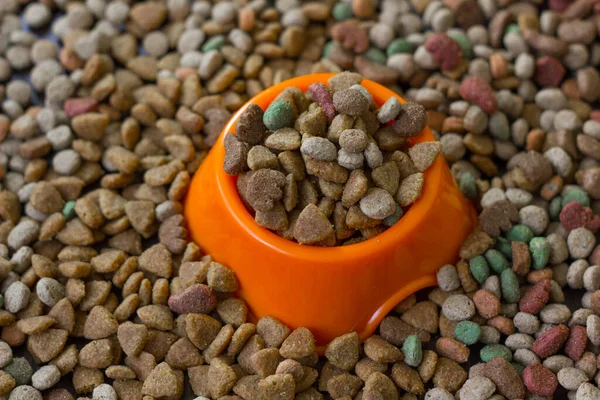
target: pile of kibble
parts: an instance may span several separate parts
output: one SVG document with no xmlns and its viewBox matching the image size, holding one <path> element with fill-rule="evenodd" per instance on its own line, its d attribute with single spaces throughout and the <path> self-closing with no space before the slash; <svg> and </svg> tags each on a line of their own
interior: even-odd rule
<svg viewBox="0 0 600 400">
<path fill-rule="evenodd" d="M 600 359 L 600 75 L 599 4 L 593 0 L 506 1 L 502 0 L 240 0 L 226 1 L 151 0 L 0 0 L 0 398 L 11 400 L 294 399 L 433 400 L 600 399 Z M 398 92 L 425 116 L 460 188 L 479 210 L 479 225 L 460 248 L 460 260 L 439 270 L 438 287 L 407 298 L 386 316 L 373 336 L 361 344 L 355 332 L 336 338 L 319 358 L 312 333 L 304 328 L 291 330 L 275 318 L 263 317 L 256 325 L 247 322 L 248 306 L 234 295 L 238 287 L 234 272 L 189 242 L 181 205 L 191 178 L 234 111 L 260 91 L 291 77 L 311 73 L 352 71 Z M 303 97 L 291 88 L 267 110 L 250 109 L 245 121 L 265 130 L 265 138 L 226 136 L 228 146 L 238 152 L 228 170 L 247 177 L 245 189 L 265 181 L 276 182 L 282 196 L 257 198 L 258 193 L 239 191 L 258 218 L 282 204 L 290 229 L 301 204 L 328 229 L 308 238 L 283 229 L 281 207 L 274 231 L 303 243 L 334 244 L 324 218 L 330 211 L 336 236 L 336 211 L 352 174 L 367 177 L 367 187 L 403 206 L 395 192 L 375 178 L 377 168 L 399 169 L 398 151 L 417 163 L 405 141 L 393 136 L 405 125 L 384 123 L 354 74 L 346 74 L 341 89 L 328 85 L 334 109 L 330 109 L 326 87 L 317 85 Z M 316 165 L 337 166 L 348 172 L 348 180 L 326 179 L 316 174 L 301 180 L 295 162 L 308 173 Z M 335 96 L 346 92 L 368 108 L 359 116 L 335 103 Z M 364 194 L 347 209 L 369 217 L 371 210 Z M 378 233 L 383 222 L 347 236 L 357 241 Z M 368 162 L 376 147 L 382 155 L 382 164 Z M 366 134 L 368 143 L 361 152 L 353 145 Z M 316 117 L 321 134 L 308 136 Z M 428 164 L 439 146 L 424 152 Z M 293 151 L 276 148 L 293 142 Z M 292 177 L 298 194 L 294 202 Z"/>
<path fill-rule="evenodd" d="M 408 139 L 419 135 L 426 124 L 426 112 L 424 106 L 414 103 L 401 104 L 396 97 L 391 97 L 379 108 L 373 101 L 371 94 L 360 84 L 363 78 L 359 73 L 343 72 L 328 79 L 329 87 L 321 83 L 310 84 L 308 95 L 295 87 L 287 87 L 264 111 L 255 104 L 250 105 L 237 121 L 235 134 L 229 132 L 224 139 L 226 153 L 223 167 L 230 175 L 238 175 L 237 186 L 240 196 L 254 214 L 256 223 L 300 244 L 330 246 L 338 244 L 349 245 L 374 237 L 399 221 L 406 209 L 421 196 L 426 171 L 441 152 L 441 142 L 424 142 L 410 146 Z"/>
</svg>

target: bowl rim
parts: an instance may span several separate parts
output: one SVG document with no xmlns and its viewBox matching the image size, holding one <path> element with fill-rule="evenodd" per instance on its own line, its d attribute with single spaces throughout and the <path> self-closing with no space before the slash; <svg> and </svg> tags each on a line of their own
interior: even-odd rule
<svg viewBox="0 0 600 400">
<path fill-rule="evenodd" d="M 244 205 L 238 193 L 236 184 L 238 177 L 227 174 L 222 167 L 218 168 L 216 172 L 217 187 L 222 197 L 225 206 L 243 229 L 261 243 L 275 251 L 304 258 L 308 261 L 316 261 L 323 257 L 342 257 L 351 259 L 356 256 L 379 251 L 386 247 L 393 247 L 401 237 L 406 237 L 413 231 L 418 229 L 428 210 L 435 202 L 440 189 L 444 165 L 443 157 L 439 156 L 432 165 L 424 172 L 425 178 L 421 197 L 409 207 L 399 222 L 390 227 L 382 233 L 374 237 L 353 245 L 327 247 L 302 245 L 298 243 L 279 236 L 275 233 L 257 224 L 252 216 Z M 329 78 L 335 75 L 334 73 L 320 73 L 305 75 L 287 80 L 273 86 L 261 92 L 252 98 L 237 111 L 230 119 L 224 128 L 219 138 L 220 144 L 215 150 L 219 149 L 217 155 L 221 167 L 225 156 L 224 141 L 225 134 L 230 132 L 235 134 L 235 125 L 239 117 L 250 104 L 257 104 L 264 110 L 285 88 L 294 86 L 305 92 L 310 84 L 318 82 L 326 84 Z M 389 89 L 371 80 L 364 79 L 361 83 L 371 94 L 375 103 L 380 106 L 390 97 L 394 96 L 402 103 L 406 102 L 403 98 Z M 416 137 L 410 139 L 411 145 L 423 142 L 436 141 L 427 125 Z"/>
</svg>

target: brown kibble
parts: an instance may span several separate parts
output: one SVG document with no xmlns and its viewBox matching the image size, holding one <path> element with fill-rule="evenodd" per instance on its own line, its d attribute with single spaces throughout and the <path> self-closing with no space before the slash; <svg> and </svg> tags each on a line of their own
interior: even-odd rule
<svg viewBox="0 0 600 400">
<path fill-rule="evenodd" d="M 142 389 L 142 394 L 149 395 L 156 397 L 168 396 L 178 392 L 177 376 L 171 368 L 165 361 L 155 367 L 145 380 Z"/>
<path fill-rule="evenodd" d="M 120 349 L 117 341 L 113 338 L 109 339 L 94 340 L 88 343 L 79 351 L 79 364 L 87 368 L 95 368 L 102 369 L 106 368 L 114 363 L 115 359 L 120 357 Z"/>
<path fill-rule="evenodd" d="M 44 332 L 30 336 L 27 343 L 27 348 L 35 360 L 39 360 L 39 362 L 45 363 L 56 357 L 63 349 L 67 341 L 68 331 L 57 329 L 49 329 Z"/>
<path fill-rule="evenodd" d="M 148 333 L 148 329 L 145 325 L 132 323 L 132 322 L 127 321 L 118 327 L 118 331 L 117 336 L 121 347 L 128 356 L 136 356 L 141 353 L 147 341 Z"/>
<path fill-rule="evenodd" d="M 165 358 L 165 361 L 174 368 L 185 370 L 202 364 L 204 360 L 197 348 L 186 338 L 181 338 L 171 346 Z"/>
<path fill-rule="evenodd" d="M 220 359 L 218 357 L 212 361 L 208 371 L 208 387 L 212 397 L 214 398 L 218 398 L 225 395 L 231 391 L 237 380 L 237 376 L 233 368 Z"/>
<path fill-rule="evenodd" d="M 238 288 L 237 280 L 236 280 L 234 271 L 228 268 L 217 262 L 210 262 L 207 277 L 207 283 L 210 289 L 217 292 L 222 292 L 226 293 L 235 292 Z"/>
<path fill-rule="evenodd" d="M 118 323 L 114 316 L 104 307 L 100 305 L 93 307 L 85 322 L 83 334 L 86 339 L 99 339 L 106 338 L 116 333 L 118 328 Z"/>
<path fill-rule="evenodd" d="M 387 316 L 381 321 L 379 328 L 380 335 L 387 341 L 396 346 L 401 346 L 409 335 L 418 335 L 420 341 L 425 343 L 430 341 L 430 334 L 425 330 L 414 327 L 394 316 Z"/>
<path fill-rule="evenodd" d="M 438 358 L 438 354 L 433 351 L 429 350 L 424 350 L 422 359 L 421 363 L 418 368 L 418 372 L 421 379 L 423 383 L 427 383 L 433 376 L 435 372 Z"/>
<path fill-rule="evenodd" d="M 246 304 L 243 300 L 235 298 L 230 298 L 219 302 L 217 305 L 216 310 L 219 316 L 224 323 L 233 325 L 236 328 L 241 326 L 246 322 L 248 310 Z"/>
<path fill-rule="evenodd" d="M 80 366 L 76 366 L 73 372 L 72 382 L 76 393 L 80 394 L 90 392 L 96 387 L 104 382 L 104 376 L 102 371 L 95 369 L 91 369 Z"/>
<path fill-rule="evenodd" d="M 260 399 L 273 399 L 290 400 L 294 399 L 295 385 L 292 375 L 288 374 L 281 375 L 272 375 L 258 382 L 258 391 Z"/>
<path fill-rule="evenodd" d="M 143 351 L 139 355 L 135 356 L 129 356 L 124 359 L 126 366 L 132 369 L 135 373 L 138 379 L 144 382 L 156 366 L 156 362 L 155 358 L 152 354 Z"/>
<path fill-rule="evenodd" d="M 221 328 L 221 323 L 208 315 L 191 313 L 187 314 L 185 327 L 188 338 L 193 344 L 201 350 L 205 350 L 217 336 Z"/>
<path fill-rule="evenodd" d="M 445 389 L 451 392 L 457 391 L 463 384 L 466 380 L 468 376 L 467 372 L 459 365 L 450 359 L 444 357 L 440 357 L 437 362 L 435 372 L 432 379 L 434 385 Z"/>
<path fill-rule="evenodd" d="M 372 360 L 384 363 L 390 363 L 395 362 L 403 358 L 402 352 L 396 347 L 386 341 L 378 335 L 373 335 L 364 342 L 364 351 L 367 356 Z"/>
<path fill-rule="evenodd" d="M 317 206 L 313 204 L 309 204 L 303 209 L 298 218 L 293 232 L 294 234 L 294 238 L 301 244 L 310 245 L 324 243 L 331 243 L 335 244 L 335 236 L 332 224 Z"/>
<path fill-rule="evenodd" d="M 230 343 L 234 333 L 235 333 L 234 328 L 230 325 L 226 325 L 221 328 L 219 332 L 215 338 L 209 346 L 203 353 L 205 360 L 210 363 L 213 359 L 217 357 L 221 354 L 226 350 Z"/>
<path fill-rule="evenodd" d="M 173 316 L 170 309 L 166 306 L 162 305 L 147 305 L 149 306 L 142 307 L 137 310 L 137 314 L 144 324 L 151 328 L 152 328 L 164 331 L 171 330 L 173 327 Z"/>
<path fill-rule="evenodd" d="M 279 351 L 283 358 L 287 358 L 298 359 L 310 356 L 315 350 L 315 340 L 311 331 L 306 328 L 301 327 L 294 330 L 290 334 L 283 342 Z"/>
<path fill-rule="evenodd" d="M 425 301 L 414 304 L 416 305 L 402 315 L 401 320 L 417 328 L 423 329 L 432 334 L 436 333 L 438 328 L 438 323 L 439 317 L 438 308 L 436 304 L 430 301 Z"/>
<path fill-rule="evenodd" d="M 424 385 L 420 378 L 418 373 L 403 362 L 396 362 L 392 368 L 391 377 L 395 384 L 400 388 L 410 393 L 419 395 L 424 393 Z"/>
<path fill-rule="evenodd" d="M 240 174 L 248 169 L 247 161 L 248 153 L 247 146 L 239 140 L 238 136 L 227 132 L 224 139 L 225 155 L 223 167 L 226 172 L 231 175 L 236 175 Z"/>
<path fill-rule="evenodd" d="M 335 376 L 328 380 L 327 385 L 327 389 L 330 395 L 334 398 L 342 398 L 345 396 L 354 397 L 363 384 L 363 381 L 359 377 L 352 375 L 346 373 Z"/>
<path fill-rule="evenodd" d="M 156 244 L 142 253 L 138 260 L 141 269 L 149 272 L 164 278 L 169 278 L 172 273 L 172 256 L 164 244 Z"/>
<path fill-rule="evenodd" d="M 266 348 L 258 351 L 251 355 L 250 362 L 254 371 L 262 378 L 266 378 L 267 376 L 275 374 L 277 367 L 281 360 L 281 357 L 278 349 L 274 348 Z"/>
<path fill-rule="evenodd" d="M 409 148 L 408 153 L 412 160 L 416 168 L 421 172 L 423 172 L 429 168 L 442 150 L 442 146 L 440 142 L 424 142 L 416 144 Z"/>
<path fill-rule="evenodd" d="M 93 141 L 99 141 L 104 137 L 106 129 L 109 123 L 109 117 L 104 114 L 91 112 L 75 116 L 71 122 L 74 131 L 80 138 Z"/>
<path fill-rule="evenodd" d="M 277 319 L 273 317 L 267 316 L 260 319 L 257 324 L 256 328 L 258 333 L 264 340 L 267 347 L 279 348 L 290 333 L 289 328 L 282 323 Z"/>
<path fill-rule="evenodd" d="M 246 343 L 256 332 L 256 326 L 250 323 L 244 323 L 234 332 L 227 350 L 227 355 L 232 356 L 237 355 L 244 347 Z"/>
<path fill-rule="evenodd" d="M 43 181 L 35 184 L 35 185 L 29 199 L 32 205 L 38 210 L 45 213 L 54 213 L 62 210 L 64 203 L 61 193 L 51 184 Z"/>
<path fill-rule="evenodd" d="M 22 319 L 17 322 L 17 328 L 27 335 L 31 335 L 43 332 L 49 328 L 55 323 L 54 319 L 48 316 L 36 316 L 31 318 Z"/>
<path fill-rule="evenodd" d="M 396 194 L 396 199 L 400 205 L 400 206 L 404 207 L 410 205 L 420 198 L 424 182 L 424 177 L 423 173 L 415 173 L 405 178 L 401 183 L 397 193 Z"/>
<path fill-rule="evenodd" d="M 236 123 L 236 134 L 238 139 L 249 144 L 254 145 L 261 143 L 262 140 L 265 133 L 265 127 L 263 123 L 263 118 L 264 112 L 257 104 L 250 104 L 242 114 L 241 114 Z"/>
</svg>

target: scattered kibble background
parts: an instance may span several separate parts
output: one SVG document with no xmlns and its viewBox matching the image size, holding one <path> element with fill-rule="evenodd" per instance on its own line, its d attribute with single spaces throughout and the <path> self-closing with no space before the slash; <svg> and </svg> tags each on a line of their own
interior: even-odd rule
<svg viewBox="0 0 600 400">
<path fill-rule="evenodd" d="M 600 56 L 598 3 L 592 0 L 507 1 L 467 0 L 237 1 L 38 1 L 0 0 L 0 269 L 1 285 L 0 396 L 11 400 L 131 399 L 210 398 L 300 398 L 439 400 L 563 399 L 588 400 L 599 399 L 600 305 L 600 248 L 598 241 L 600 205 Z M 351 332 L 335 340 L 320 359 L 315 355 L 312 334 L 304 327 L 291 331 L 274 318 L 263 318 L 256 326 L 246 322 L 247 306 L 233 295 L 238 286 L 233 272 L 188 242 L 180 206 L 190 179 L 229 118 L 248 98 L 275 83 L 300 74 L 354 70 L 393 89 L 427 109 L 428 123 L 443 145 L 442 152 L 462 190 L 480 209 L 479 228 L 462 244 L 459 263 L 442 267 L 438 275 L 439 287 L 405 299 L 383 320 L 376 334 L 361 345 Z"/>
</svg>

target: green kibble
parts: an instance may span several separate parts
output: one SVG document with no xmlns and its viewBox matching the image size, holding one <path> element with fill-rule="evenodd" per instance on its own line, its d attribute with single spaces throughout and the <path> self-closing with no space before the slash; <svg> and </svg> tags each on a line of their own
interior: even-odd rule
<svg viewBox="0 0 600 400">
<path fill-rule="evenodd" d="M 512 354 L 511 350 L 507 347 L 503 345 L 499 344 L 490 344 L 483 347 L 480 352 L 480 357 L 483 362 L 487 362 L 495 357 L 499 356 L 505 358 L 508 362 L 512 362 Z"/>
<path fill-rule="evenodd" d="M 472 321 L 465 320 L 460 322 L 455 326 L 454 333 L 457 340 L 467 345 L 472 345 L 476 343 L 479 339 L 481 335 L 481 330 L 480 326 L 476 323 Z"/>
<path fill-rule="evenodd" d="M 470 199 L 474 199 L 477 197 L 478 193 L 476 182 L 476 180 L 473 174 L 467 172 L 460 175 L 459 182 L 459 187 L 462 192 L 464 196 Z"/>
<path fill-rule="evenodd" d="M 510 268 L 510 265 L 508 261 L 501 252 L 495 249 L 489 249 L 484 254 L 487 261 L 492 270 L 498 274 L 502 273 L 506 270 Z"/>
<path fill-rule="evenodd" d="M 263 118 L 263 122 L 266 128 L 273 131 L 286 127 L 291 127 L 293 123 L 293 110 L 291 106 L 288 102 L 284 101 L 278 101 L 271 103 L 265 112 Z"/>
<path fill-rule="evenodd" d="M 352 18 L 353 14 L 351 4 L 349 4 L 345 2 L 339 2 L 334 5 L 334 6 L 332 10 L 332 14 L 333 18 L 337 21 L 343 21 Z"/>
<path fill-rule="evenodd" d="M 513 24 L 509 24 L 505 29 L 505 34 L 507 34 L 513 32 L 520 33 L 520 28 L 518 24 L 516 23 L 511 23 Z"/>
<path fill-rule="evenodd" d="M 487 262 L 485 258 L 481 255 L 473 258 L 469 260 L 469 265 L 470 271 L 472 275 L 478 283 L 482 284 L 488 278 L 490 274 L 490 270 Z"/>
<path fill-rule="evenodd" d="M 458 31 L 453 31 L 448 33 L 447 34 L 447 35 L 456 41 L 460 46 L 462 50 L 464 58 L 470 59 L 472 55 L 471 43 L 470 42 L 467 36 L 462 33 Z"/>
<path fill-rule="evenodd" d="M 529 249 L 532 257 L 532 267 L 537 270 L 544 268 L 547 264 L 549 259 L 550 253 L 550 245 L 548 241 L 545 237 L 534 237 L 529 244 Z"/>
<path fill-rule="evenodd" d="M 390 43 L 386 50 L 388 58 L 389 57 L 395 54 L 402 53 L 413 53 L 413 44 L 408 41 L 404 39 L 395 39 Z"/>
<path fill-rule="evenodd" d="M 579 188 L 573 188 L 565 193 L 562 199 L 562 207 L 563 207 L 573 201 L 577 201 L 582 205 L 588 207 L 590 206 L 590 200 L 588 194 L 583 190 Z"/>
<path fill-rule="evenodd" d="M 500 277 L 500 281 L 501 291 L 503 299 L 506 303 L 515 303 L 519 302 L 520 298 L 520 292 L 518 279 L 516 275 L 512 269 L 506 269 L 501 273 Z"/>
<path fill-rule="evenodd" d="M 30 364 L 26 359 L 21 357 L 22 358 L 15 358 L 4 368 L 4 372 L 5 372 L 12 376 L 15 380 L 17 386 L 29 384 L 31 382 L 31 378 L 33 374 L 33 370 Z"/>
<path fill-rule="evenodd" d="M 530 228 L 527 225 L 517 224 L 512 227 L 506 234 L 506 238 L 510 241 L 516 241 L 528 243 L 530 242 L 534 235 Z"/>
<path fill-rule="evenodd" d="M 75 213 L 74 210 L 75 204 L 76 202 L 71 200 L 66 202 L 63 207 L 62 213 L 64 217 L 68 220 L 69 220 L 74 217 Z"/>
<path fill-rule="evenodd" d="M 404 362 L 408 365 L 413 367 L 417 367 L 421 363 L 422 359 L 422 346 L 420 341 L 417 335 L 411 335 L 407 337 L 402 346 L 402 350 L 404 357 Z"/>
<path fill-rule="evenodd" d="M 323 58 L 328 59 L 329 59 L 329 55 L 331 50 L 331 48 L 333 45 L 333 41 L 330 41 L 325 44 L 323 48 Z"/>
<path fill-rule="evenodd" d="M 562 210 L 562 198 L 561 196 L 557 196 L 550 201 L 549 206 L 549 216 L 551 220 L 555 221 L 559 220 L 560 213 Z"/>
<path fill-rule="evenodd" d="M 202 52 L 206 52 L 219 49 L 225 43 L 225 39 L 223 35 L 218 35 L 209 39 L 202 47 Z"/>
<path fill-rule="evenodd" d="M 381 64 L 385 64 L 387 58 L 384 52 L 377 48 L 370 48 L 363 54 L 370 60 Z"/>
<path fill-rule="evenodd" d="M 505 238 L 500 236 L 496 238 L 496 243 L 495 248 L 503 255 L 508 259 L 512 259 L 512 245 L 510 241 Z"/>
</svg>

